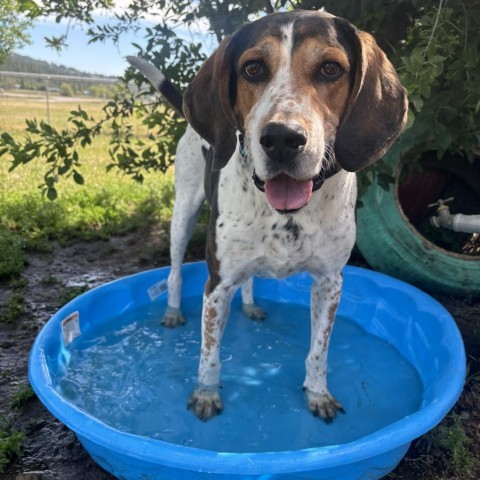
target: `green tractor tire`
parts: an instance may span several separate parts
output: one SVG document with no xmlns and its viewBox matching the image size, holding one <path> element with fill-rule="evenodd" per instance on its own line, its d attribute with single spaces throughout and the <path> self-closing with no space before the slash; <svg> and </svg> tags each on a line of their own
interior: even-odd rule
<svg viewBox="0 0 480 480">
<path fill-rule="evenodd" d="M 426 239 L 415 229 L 403 212 L 398 199 L 397 184 L 400 173 L 400 156 L 387 161 L 395 173 L 395 183 L 386 192 L 375 180 L 369 187 L 361 199 L 364 206 L 357 208 L 357 245 L 365 259 L 372 268 L 413 284 L 428 291 L 470 298 L 480 297 L 480 257 L 463 255 L 450 252 L 437 246 Z"/>
</svg>

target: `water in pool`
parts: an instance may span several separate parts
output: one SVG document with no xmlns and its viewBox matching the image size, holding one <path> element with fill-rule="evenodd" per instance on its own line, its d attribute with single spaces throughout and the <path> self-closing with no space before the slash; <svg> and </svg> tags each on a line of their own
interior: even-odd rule
<svg viewBox="0 0 480 480">
<path fill-rule="evenodd" d="M 71 402 L 107 424 L 123 431 L 188 446 L 223 452 L 257 452 L 291 450 L 351 442 L 417 410 L 421 402 L 422 386 L 416 371 L 390 345 L 369 334 L 348 318 L 337 317 L 333 331 L 329 357 L 328 379 L 330 391 L 344 406 L 346 414 L 339 414 L 332 424 L 328 425 L 308 412 L 302 388 L 305 372 L 304 361 L 309 348 L 309 307 L 260 300 L 259 304 L 269 313 L 265 322 L 253 321 L 243 316 L 239 299 L 234 300 L 222 347 L 222 394 L 225 410 L 221 415 L 205 423 L 197 419 L 186 407 L 187 399 L 195 384 L 200 348 L 201 296 L 186 300 L 182 306 L 188 323 L 174 330 L 161 327 L 160 320 L 164 307 L 154 305 L 133 311 L 103 326 L 101 330 L 86 331 L 69 346 L 65 371 L 55 379 L 57 390 Z"/>
</svg>

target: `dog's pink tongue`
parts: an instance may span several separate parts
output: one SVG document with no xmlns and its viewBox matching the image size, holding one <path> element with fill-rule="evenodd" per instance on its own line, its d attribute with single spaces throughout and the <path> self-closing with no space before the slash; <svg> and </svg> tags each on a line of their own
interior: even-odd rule
<svg viewBox="0 0 480 480">
<path fill-rule="evenodd" d="M 302 181 L 296 180 L 289 176 L 283 173 L 265 183 L 265 191 L 266 197 L 271 206 L 278 210 L 296 210 L 301 208 L 307 204 L 311 196 L 313 187 L 313 180 Z"/>
</svg>

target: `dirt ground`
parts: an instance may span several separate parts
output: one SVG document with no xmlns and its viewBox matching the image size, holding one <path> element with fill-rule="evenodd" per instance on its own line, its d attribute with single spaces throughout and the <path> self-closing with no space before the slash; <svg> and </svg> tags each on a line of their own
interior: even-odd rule
<svg viewBox="0 0 480 480">
<path fill-rule="evenodd" d="M 22 277 L 29 282 L 21 287 L 24 296 L 23 313 L 12 323 L 0 323 L 0 416 L 12 429 L 22 431 L 25 436 L 21 455 L 13 460 L 4 474 L 0 474 L 0 480 L 105 480 L 114 478 L 94 463 L 76 439 L 75 435 L 50 415 L 34 395 L 13 409 L 12 402 L 27 384 L 27 366 L 29 350 L 39 330 L 75 289 L 89 288 L 126 275 L 168 264 L 167 236 L 161 228 L 149 228 L 113 238 L 107 241 L 76 241 L 64 246 L 54 245 L 52 251 L 47 253 L 29 253 L 27 266 Z M 469 377 L 463 394 L 452 414 L 432 433 L 414 442 L 406 457 L 390 477 L 397 479 L 411 480 L 422 479 L 429 480 L 480 479 L 480 453 L 477 447 L 480 443 L 480 303 L 437 296 L 455 318 L 465 339 L 469 364 Z M 0 302 L 8 301 L 14 291 L 10 282 L 0 283 Z M 201 259 L 202 245 L 193 245 L 186 260 Z"/>
</svg>

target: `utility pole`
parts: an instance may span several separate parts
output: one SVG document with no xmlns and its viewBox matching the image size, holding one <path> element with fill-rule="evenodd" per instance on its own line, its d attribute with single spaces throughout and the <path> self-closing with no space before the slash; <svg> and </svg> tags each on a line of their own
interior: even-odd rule
<svg viewBox="0 0 480 480">
<path fill-rule="evenodd" d="M 48 76 L 46 76 L 46 97 L 47 115 L 47 120 L 50 125 L 50 111 L 49 92 L 49 81 L 50 77 Z"/>
</svg>

